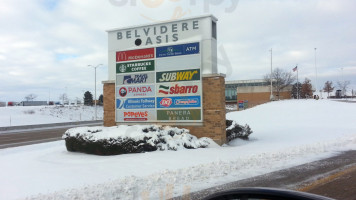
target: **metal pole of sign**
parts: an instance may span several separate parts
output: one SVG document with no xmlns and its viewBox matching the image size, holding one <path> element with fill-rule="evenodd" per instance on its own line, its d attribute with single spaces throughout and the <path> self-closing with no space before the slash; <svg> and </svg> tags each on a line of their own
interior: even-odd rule
<svg viewBox="0 0 356 200">
<path fill-rule="evenodd" d="M 94 68 L 95 74 L 95 82 L 94 80 L 95 84 L 94 99 L 95 109 L 95 120 L 97 120 L 97 109 L 96 94 L 96 68 L 100 66 L 101 65 L 103 64 L 98 64 L 98 65 L 94 67 L 95 66 L 89 65 L 87 65 Z"/>
</svg>

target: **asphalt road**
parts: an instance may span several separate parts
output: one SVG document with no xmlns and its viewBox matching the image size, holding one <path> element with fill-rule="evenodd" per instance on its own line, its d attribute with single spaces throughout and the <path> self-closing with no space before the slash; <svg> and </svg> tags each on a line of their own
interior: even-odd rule
<svg viewBox="0 0 356 200">
<path fill-rule="evenodd" d="M 99 122 L 95 121 L 93 122 L 88 122 L 81 124 L 71 125 L 67 125 L 59 127 L 58 126 L 54 127 L 46 127 L 42 128 L 40 127 L 33 129 L 29 129 L 13 130 L 5 132 L 1 132 L 0 135 L 0 149 L 20 146 L 40 143 L 53 141 L 60 140 L 64 132 L 70 128 L 81 126 L 89 126 L 102 125 L 102 122 Z"/>
<path fill-rule="evenodd" d="M 212 194 L 223 191 L 235 189 L 243 187 L 264 187 L 286 189 L 302 191 L 341 200 L 356 200 L 356 151 L 348 151 L 332 157 L 325 159 L 305 164 L 291 168 L 270 173 L 263 175 L 226 184 L 196 192 L 190 194 L 188 199 L 203 199 Z M 186 199 L 186 195 L 185 197 L 176 197 L 172 199 Z"/>
</svg>

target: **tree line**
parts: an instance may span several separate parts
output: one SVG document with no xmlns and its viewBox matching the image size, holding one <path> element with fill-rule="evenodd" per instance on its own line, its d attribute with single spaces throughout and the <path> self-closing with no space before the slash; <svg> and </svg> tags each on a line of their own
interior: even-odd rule
<svg viewBox="0 0 356 200">
<path fill-rule="evenodd" d="M 292 87 L 292 91 L 291 92 L 292 98 L 298 99 L 299 98 L 313 98 L 313 87 L 309 78 L 305 78 L 303 82 L 295 82 L 297 77 L 290 72 L 284 70 L 280 68 L 275 68 L 272 72 L 272 74 L 266 74 L 264 77 L 265 82 L 270 83 L 272 78 L 272 87 L 275 94 L 279 101 L 280 94 L 285 88 Z M 350 81 L 337 81 L 337 87 L 341 93 L 340 96 L 345 96 L 349 88 Z M 328 98 L 335 88 L 332 81 L 326 81 L 323 88 L 323 91 L 328 93 Z M 354 91 L 352 91 L 352 95 L 355 95 Z"/>
<path fill-rule="evenodd" d="M 91 106 L 95 104 L 93 96 L 91 92 L 87 91 L 84 94 L 83 101 L 84 99 L 84 105 L 86 105 Z M 59 100 L 63 102 L 61 103 L 64 104 L 69 101 L 68 97 L 69 96 L 65 93 L 59 95 Z M 34 101 L 37 97 L 37 95 L 32 93 L 27 95 L 23 98 L 27 101 Z M 103 95 L 101 94 L 98 99 L 97 101 L 97 105 L 103 105 Z M 80 98 L 77 98 L 77 102 L 78 100 Z"/>
</svg>

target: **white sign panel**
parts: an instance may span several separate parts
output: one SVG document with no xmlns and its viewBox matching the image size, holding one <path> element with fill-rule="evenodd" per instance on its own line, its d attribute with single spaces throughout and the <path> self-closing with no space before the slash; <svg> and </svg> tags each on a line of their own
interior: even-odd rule
<svg viewBox="0 0 356 200">
<path fill-rule="evenodd" d="M 178 123 L 203 122 L 203 117 L 202 74 L 209 74 L 217 72 L 216 61 L 216 24 L 217 19 L 210 15 L 200 17 L 155 24 L 119 29 L 109 30 L 109 79 L 115 79 L 116 87 L 115 103 L 116 113 L 116 122 L 123 123 L 156 122 L 169 122 Z"/>
</svg>

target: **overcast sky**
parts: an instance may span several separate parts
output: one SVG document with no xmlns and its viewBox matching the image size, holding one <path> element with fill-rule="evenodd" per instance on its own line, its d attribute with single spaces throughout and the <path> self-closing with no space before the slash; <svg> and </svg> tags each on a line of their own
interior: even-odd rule
<svg viewBox="0 0 356 200">
<path fill-rule="evenodd" d="M 37 100 L 58 100 L 60 94 L 67 93 L 70 99 L 82 98 L 85 91 L 90 90 L 94 95 L 94 69 L 87 65 L 104 64 L 97 69 L 97 96 L 102 93 L 102 81 L 107 80 L 107 30 L 111 29 L 208 14 L 212 14 L 218 18 L 218 41 L 219 73 L 228 73 L 226 80 L 260 79 L 270 71 L 270 49 L 273 49 L 273 68 L 281 68 L 290 72 L 298 64 L 300 82 L 309 77 L 315 87 L 315 52 L 316 57 L 318 88 L 322 87 L 327 79 L 336 85 L 337 81 L 347 80 L 351 82 L 350 89 L 356 90 L 356 0 L 312 0 L 308 1 L 286 0 L 242 0 L 238 1 L 228 0 L 101 0 L 25 0 L 0 0 L 0 101 L 22 101 L 26 95 L 32 93 L 38 95 Z"/>
</svg>

